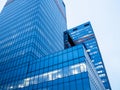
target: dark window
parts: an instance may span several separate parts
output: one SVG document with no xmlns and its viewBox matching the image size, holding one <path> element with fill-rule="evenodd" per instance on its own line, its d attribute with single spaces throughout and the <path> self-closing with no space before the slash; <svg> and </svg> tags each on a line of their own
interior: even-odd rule
<svg viewBox="0 0 120 90">
<path fill-rule="evenodd" d="M 76 31 L 77 29 L 78 28 L 74 28 L 73 31 Z"/>
<path fill-rule="evenodd" d="M 88 23 L 84 25 L 85 27 L 90 25 L 88 24 L 90 23 Z"/>
</svg>

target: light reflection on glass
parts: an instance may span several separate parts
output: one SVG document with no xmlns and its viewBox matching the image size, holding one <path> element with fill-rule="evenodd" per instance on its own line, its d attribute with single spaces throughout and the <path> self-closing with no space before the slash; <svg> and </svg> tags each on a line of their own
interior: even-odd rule
<svg viewBox="0 0 120 90">
<path fill-rule="evenodd" d="M 94 68 L 98 69 L 103 68 L 103 65 L 99 65 Z"/>
<path fill-rule="evenodd" d="M 12 89 L 14 87 L 12 86 L 9 88 Z"/>
<path fill-rule="evenodd" d="M 100 79 L 101 77 L 105 77 L 106 76 L 103 72 L 103 74 L 99 74 Z"/>
<path fill-rule="evenodd" d="M 27 86 L 36 84 L 48 81 L 56 80 L 56 79 L 65 77 L 70 76 L 76 74 L 83 73 L 81 72 L 86 72 L 87 71 L 86 66 L 86 64 L 84 63 L 79 63 L 81 64 L 77 64 L 70 66 L 62 68 L 63 69 L 56 70 L 42 74 L 34 76 L 35 77 L 30 77 L 25 79 L 21 81 L 19 81 L 19 85 L 16 87 L 17 86 L 13 86 L 9 87 L 9 89 L 18 88 L 22 88 L 27 87 Z"/>
</svg>

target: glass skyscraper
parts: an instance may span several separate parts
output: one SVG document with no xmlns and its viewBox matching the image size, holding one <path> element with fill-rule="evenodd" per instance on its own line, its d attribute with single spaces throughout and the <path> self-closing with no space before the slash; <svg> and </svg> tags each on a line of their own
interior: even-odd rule
<svg viewBox="0 0 120 90">
<path fill-rule="evenodd" d="M 60 50 L 64 49 L 63 38 L 63 31 L 67 30 L 66 29 L 66 19 L 65 6 L 62 0 L 8 0 L 8 1 L 3 9 L 3 10 L 0 15 L 0 51 L 3 51 L 1 52 L 0 53 L 0 62 L 8 61 L 13 60 L 13 61 L 18 60 L 18 58 L 23 60 L 23 62 L 28 58 L 36 59 L 42 56 L 49 55 L 47 54 L 53 53 Z"/>
<path fill-rule="evenodd" d="M 10 82 L 15 82 L 19 79 L 21 80 L 27 76 L 26 72 L 28 69 L 28 67 L 32 60 L 35 60 L 41 57 L 58 51 L 64 49 L 63 38 L 63 33 L 66 29 L 66 19 L 65 6 L 62 0 L 8 0 L 5 6 L 0 14 L 0 86 L 6 83 L 6 84 Z M 0 88 L 1 90 L 5 90 L 3 89 Z"/>
<path fill-rule="evenodd" d="M 79 46 L 72 47 L 68 49 L 63 50 L 53 54 L 46 56 L 36 60 L 32 60 L 29 64 L 27 63 L 22 64 L 22 66 L 14 67 L 14 69 L 11 68 L 10 70 L 6 72 L 6 70 L 2 75 L 1 73 L 2 82 L 0 85 L 1 90 L 105 90 L 104 86 L 101 81 L 92 63 L 91 62 L 89 57 L 85 49 L 82 45 L 77 45 Z M 6 65 L 5 63 L 3 66 L 3 68 L 5 64 Z M 10 64 L 15 64 L 13 63 L 12 63 Z"/>
<path fill-rule="evenodd" d="M 68 48 L 76 45 L 83 44 L 87 50 L 88 53 L 93 64 L 94 64 L 95 68 L 96 69 L 98 74 L 102 81 L 104 85 L 107 90 L 111 90 L 111 89 L 108 78 L 105 68 L 101 54 L 98 46 L 96 38 L 94 33 L 90 22 L 86 22 L 88 23 L 85 23 L 76 27 L 73 28 L 64 32 L 64 44 L 65 48 Z"/>
<path fill-rule="evenodd" d="M 5 6 L 0 14 L 0 90 L 105 90 L 106 87 L 109 87 L 109 84 L 107 76 L 99 50 L 95 39 L 94 34 L 90 25 L 90 22 L 77 28 L 82 29 L 86 28 L 90 34 L 86 34 L 88 32 L 84 30 L 81 32 L 75 28 L 74 30 L 64 31 L 68 29 L 66 29 L 66 15 L 64 2 L 61 0 L 8 0 Z M 81 40 L 78 35 L 83 35 L 85 34 L 87 35 L 82 37 L 86 41 L 81 43 Z M 64 51 L 64 45 L 66 49 Z M 64 39 L 62 38 L 64 34 Z M 92 38 L 87 38 L 90 36 Z"/>
</svg>

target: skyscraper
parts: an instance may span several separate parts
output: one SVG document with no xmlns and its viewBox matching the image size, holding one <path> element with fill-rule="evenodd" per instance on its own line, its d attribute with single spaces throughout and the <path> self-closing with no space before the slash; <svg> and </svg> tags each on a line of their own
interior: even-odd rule
<svg viewBox="0 0 120 90">
<path fill-rule="evenodd" d="M 66 31 L 64 35 L 65 35 L 65 47 L 69 49 L 62 50 L 64 45 L 63 38 L 63 33 L 66 29 L 66 19 L 65 6 L 62 0 L 8 0 L 0 16 L 0 52 L 0 90 L 56 90 L 106 90 L 102 82 L 105 81 L 106 85 L 108 85 L 105 80 L 109 80 L 104 76 L 104 65 L 102 70 L 99 64 L 103 64 L 102 60 L 98 62 L 97 60 L 99 56 L 91 58 L 91 53 L 95 54 L 95 52 L 89 52 L 93 49 L 88 48 L 95 42 L 94 40 L 89 43 L 84 43 L 80 44 L 81 40 L 76 40 L 80 38 L 76 38 L 80 31 L 74 32 L 70 32 Z M 98 75 L 91 61 L 92 58 L 92 62 L 97 62 L 93 64 L 99 63 L 98 64 L 97 68 L 101 70 L 99 76 Z M 99 79 L 100 76 L 106 79 Z M 75 36 L 71 37 L 71 34 L 75 34 Z M 90 34 L 84 37 L 90 36 L 94 36 Z M 89 26 L 89 24 L 86 24 L 85 27 Z M 76 31 L 78 29 L 73 30 Z M 85 40 L 87 39 L 89 38 L 85 38 Z M 90 44 L 87 46 L 85 45 Z M 85 33 L 87 32 L 82 32 Z M 105 74 L 106 76 L 106 71 Z"/>
<path fill-rule="evenodd" d="M 24 65 L 24 68 L 18 67 L 20 68 L 19 70 L 17 66 L 15 69 L 15 73 L 11 71 L 8 72 L 1 75 L 2 79 L 3 78 L 7 77 L 7 79 L 0 84 L 2 90 L 42 90 L 105 90 L 104 86 L 101 81 L 92 63 L 91 62 L 89 57 L 84 47 L 85 46 L 80 45 L 73 47 L 63 50 L 53 54 L 49 55 L 46 56 L 36 60 L 32 60 L 27 69 L 26 65 Z M 14 81 L 10 81 L 10 78 L 12 77 Z M 23 78 L 21 77 L 24 76 Z"/>
<path fill-rule="evenodd" d="M 27 72 L 29 65 L 32 61 L 37 59 L 41 57 L 55 52 L 64 49 L 63 38 L 63 33 L 66 29 L 66 19 L 65 6 L 62 0 L 8 0 L 5 6 L 0 14 L 0 84 L 10 83 L 14 82 L 19 79 L 25 78 L 27 76 Z"/>
<path fill-rule="evenodd" d="M 38 0 L 8 0 L 8 1 L 3 9 L 2 13 L 0 15 L 0 47 L 1 45 L 0 50 L 3 52 L 0 52 L 0 60 L 1 62 L 10 59 L 14 60 L 20 57 L 21 59 L 24 58 L 25 55 L 29 56 L 34 59 L 38 58 L 42 56 L 47 55 L 49 54 L 57 51 L 63 49 L 63 31 L 67 30 L 66 29 L 66 21 L 65 6 L 62 0 Z"/>
<path fill-rule="evenodd" d="M 83 44 L 87 50 L 88 54 L 89 54 L 90 58 L 96 69 L 98 74 L 102 81 L 104 85 L 107 90 L 111 90 L 111 89 L 108 78 L 105 68 L 101 54 L 98 46 L 96 38 L 91 25 L 90 22 L 86 22 L 88 23 L 85 23 L 76 27 L 73 28 L 64 32 L 64 44 L 65 48 L 68 48 L 76 45 Z"/>
</svg>

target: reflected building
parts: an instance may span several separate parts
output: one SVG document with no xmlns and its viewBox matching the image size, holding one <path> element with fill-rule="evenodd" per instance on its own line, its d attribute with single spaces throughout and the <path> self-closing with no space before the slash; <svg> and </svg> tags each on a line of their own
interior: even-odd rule
<svg viewBox="0 0 120 90">
<path fill-rule="evenodd" d="M 15 70 L 12 70 L 1 75 L 3 81 L 1 85 L 0 85 L 2 90 L 19 90 L 17 89 L 24 90 L 105 90 L 104 86 L 101 81 L 88 55 L 85 49 L 82 45 L 77 45 L 79 46 L 72 47 L 68 49 L 63 50 L 53 54 L 43 57 L 37 60 L 32 60 L 30 64 L 28 65 L 26 65 L 22 68 L 18 66 L 17 66 Z M 8 80 L 4 80 L 7 76 Z M 12 82 L 9 78 L 13 78 Z M 27 68 L 26 66 L 27 66 L 29 67 Z M 25 77 L 20 77 L 23 76 Z"/>
<path fill-rule="evenodd" d="M 90 22 L 86 22 L 88 23 L 85 23 L 76 27 L 73 28 L 64 32 L 64 45 L 65 49 L 74 46 L 81 44 L 83 44 L 85 47 L 90 57 L 91 61 L 94 65 L 96 70 L 104 85 L 107 90 L 111 90 L 111 89 L 108 78 L 105 68 L 101 54 L 98 46 L 96 38 L 94 33 Z"/>
</svg>

